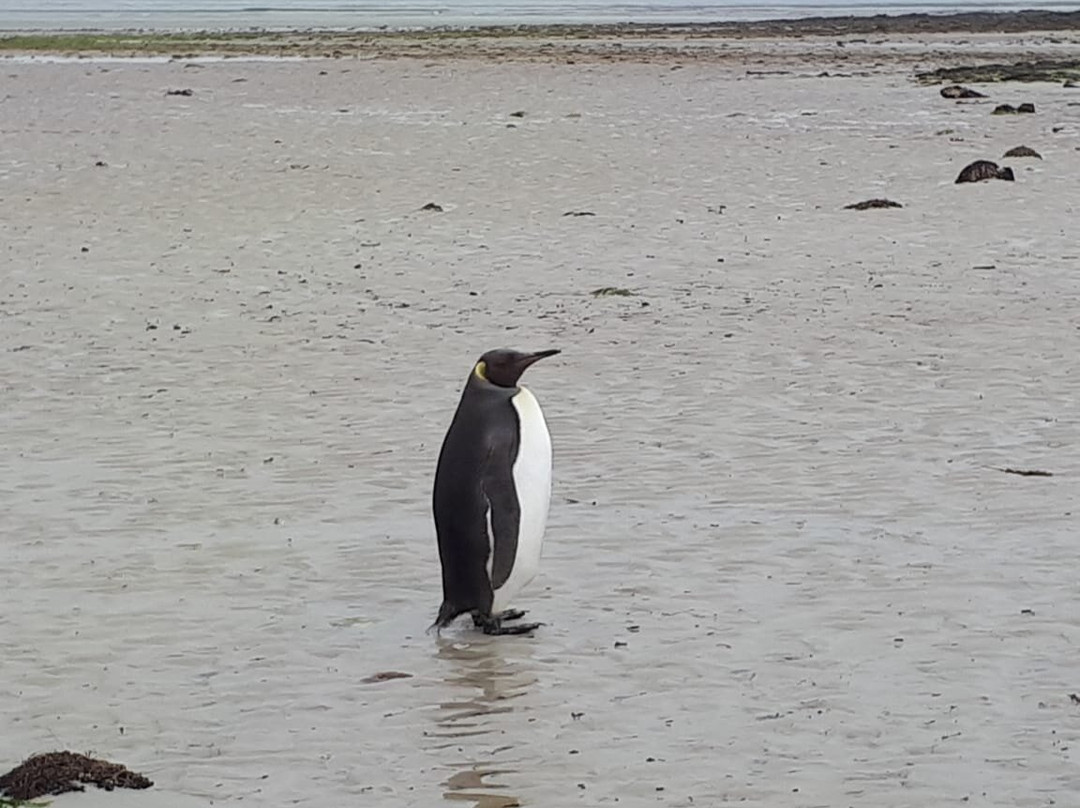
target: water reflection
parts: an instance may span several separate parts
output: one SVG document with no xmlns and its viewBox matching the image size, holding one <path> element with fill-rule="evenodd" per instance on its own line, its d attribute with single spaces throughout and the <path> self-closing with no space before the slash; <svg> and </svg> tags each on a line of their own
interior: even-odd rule
<svg viewBox="0 0 1080 808">
<path fill-rule="evenodd" d="M 435 749 L 452 753 L 444 764 L 453 772 L 443 783 L 445 800 L 470 802 L 477 808 L 509 808 L 520 805 L 518 798 L 506 793 L 506 786 L 494 780 L 500 776 L 517 772 L 512 766 L 498 763 L 495 758 L 503 758 L 515 748 L 500 731 L 499 717 L 522 709 L 513 703 L 524 695 L 537 680 L 522 663 L 531 654 L 527 644 L 502 644 L 489 638 L 479 638 L 465 642 L 440 638 L 437 642 L 437 658 L 444 663 L 446 684 L 459 696 L 440 704 L 436 721 L 437 729 L 429 734 L 436 740 Z M 511 649 L 517 654 L 509 660 L 504 652 Z"/>
</svg>

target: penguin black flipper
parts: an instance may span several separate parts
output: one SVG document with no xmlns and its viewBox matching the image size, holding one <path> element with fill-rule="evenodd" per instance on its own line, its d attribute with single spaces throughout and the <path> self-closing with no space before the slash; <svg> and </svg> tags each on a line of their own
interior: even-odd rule
<svg viewBox="0 0 1080 808">
<path fill-rule="evenodd" d="M 517 551 L 520 511 L 519 501 L 514 486 L 512 458 L 517 454 L 517 432 L 498 441 L 492 446 L 485 465 L 482 487 L 487 504 L 486 523 L 488 534 L 490 580 L 493 591 L 505 584 L 512 570 Z"/>
</svg>

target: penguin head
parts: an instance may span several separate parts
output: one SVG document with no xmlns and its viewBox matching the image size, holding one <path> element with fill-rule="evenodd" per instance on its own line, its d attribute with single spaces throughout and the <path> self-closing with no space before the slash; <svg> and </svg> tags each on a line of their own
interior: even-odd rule
<svg viewBox="0 0 1080 808">
<path fill-rule="evenodd" d="M 508 349 L 497 349 L 486 352 L 479 360 L 474 368 L 473 375 L 478 378 L 500 387 L 514 388 L 524 371 L 532 364 L 544 358 L 560 353 L 557 349 L 526 353 Z"/>
</svg>

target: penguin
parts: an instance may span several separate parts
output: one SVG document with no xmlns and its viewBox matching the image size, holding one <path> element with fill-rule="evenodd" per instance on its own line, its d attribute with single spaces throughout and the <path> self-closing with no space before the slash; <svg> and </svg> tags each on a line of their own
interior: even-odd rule
<svg viewBox="0 0 1080 808">
<path fill-rule="evenodd" d="M 540 406 L 531 392 L 517 383 L 529 365 L 561 352 L 553 349 L 529 353 L 500 348 L 484 353 L 472 368 L 439 454 L 433 489 L 433 512 L 442 571 L 443 601 L 432 629 L 445 627 L 461 614 L 471 613 L 475 626 L 488 635 L 527 634 L 541 626 L 537 623 L 503 624 L 523 617 L 524 611 L 507 609 L 511 600 L 534 577 L 538 569 L 551 492 L 552 454 L 550 436 Z"/>
</svg>

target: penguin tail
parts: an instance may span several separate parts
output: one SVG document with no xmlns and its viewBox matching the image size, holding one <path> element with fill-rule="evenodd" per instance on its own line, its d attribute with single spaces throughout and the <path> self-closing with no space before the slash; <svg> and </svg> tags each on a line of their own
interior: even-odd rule
<svg viewBox="0 0 1080 808">
<path fill-rule="evenodd" d="M 448 626 L 456 617 L 468 610 L 460 608 L 448 601 L 444 600 L 441 605 L 435 622 L 427 629 L 428 634 L 434 630 L 437 635 L 443 627 Z"/>
</svg>

